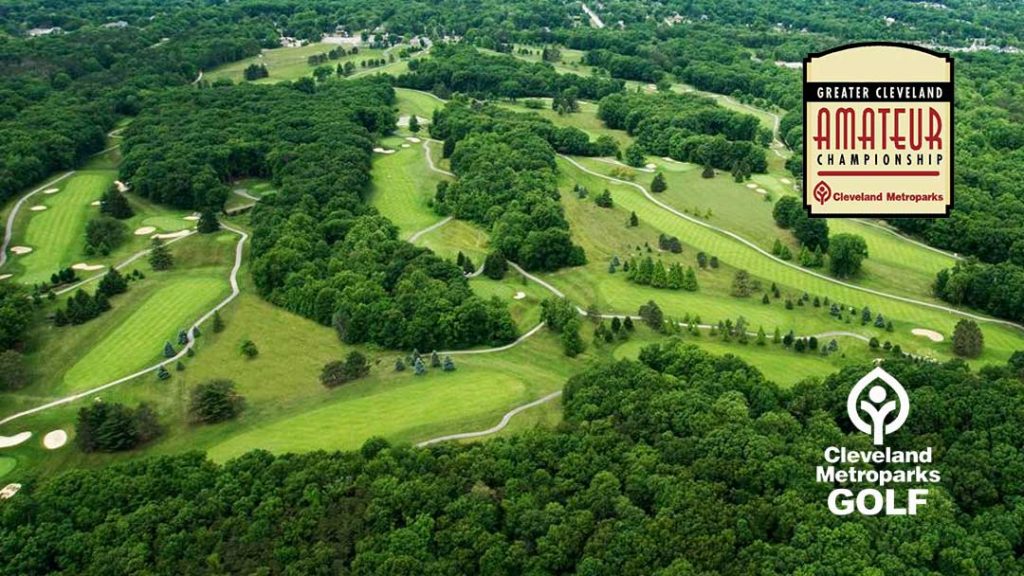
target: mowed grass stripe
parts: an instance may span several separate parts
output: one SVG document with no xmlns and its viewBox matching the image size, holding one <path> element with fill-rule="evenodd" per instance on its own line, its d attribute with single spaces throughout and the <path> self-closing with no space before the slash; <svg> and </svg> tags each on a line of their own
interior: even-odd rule
<svg viewBox="0 0 1024 576">
<path fill-rule="evenodd" d="M 397 151 L 393 155 L 375 154 L 373 159 L 371 203 L 400 229 L 402 238 L 407 238 L 417 231 L 429 226 L 442 218 L 433 212 L 428 203 L 435 195 L 437 183 L 446 177 L 427 168 L 425 154 L 422 144 L 413 144 L 408 148 L 400 148 L 401 143 L 407 143 L 404 139 L 388 138 L 382 144 Z"/>
<path fill-rule="evenodd" d="M 162 355 L 163 345 L 168 340 L 176 344 L 176 337 L 179 330 L 187 327 L 205 311 L 212 307 L 229 289 L 224 278 L 220 278 L 218 270 L 217 275 L 195 276 L 179 279 L 155 292 L 123 323 L 94 345 L 90 351 L 65 373 L 59 392 L 73 392 L 99 385 L 130 373 L 158 360 Z"/>
<path fill-rule="evenodd" d="M 29 200 L 18 215 L 18 219 L 26 222 L 23 236 L 12 238 L 12 245 L 24 245 L 33 248 L 33 252 L 23 256 L 12 256 L 12 260 L 22 267 L 22 273 L 17 276 L 19 283 L 32 284 L 47 281 L 51 275 L 59 269 L 75 263 L 83 256 L 85 227 L 88 220 L 99 213 L 98 207 L 90 206 L 91 202 L 98 200 L 115 179 L 116 173 L 112 171 L 88 171 L 77 173 L 67 180 L 55 186 L 60 192 L 50 195 L 40 193 Z M 46 205 L 49 209 L 39 212 L 30 211 L 30 207 L 38 204 Z"/>
<path fill-rule="evenodd" d="M 746 270 L 768 281 L 773 281 L 813 295 L 828 296 L 834 301 L 857 307 L 868 306 L 875 312 L 882 312 L 893 319 L 950 334 L 961 316 L 865 292 L 835 283 L 795 270 L 760 253 L 732 238 L 684 219 L 656 205 L 632 186 L 600 179 L 599 185 L 611 191 L 615 204 L 628 211 L 635 211 L 641 220 L 658 229 L 679 237 L 684 242 L 719 258 L 729 265 Z M 1019 329 L 983 321 L 981 325 L 986 336 L 986 358 L 1004 360 L 1024 343 Z M 593 178 L 560 157 L 558 161 L 560 169 L 580 180 Z M 735 301 L 725 300 L 730 308 L 735 307 Z M 733 317 L 738 313 L 734 312 L 727 317 Z"/>
</svg>

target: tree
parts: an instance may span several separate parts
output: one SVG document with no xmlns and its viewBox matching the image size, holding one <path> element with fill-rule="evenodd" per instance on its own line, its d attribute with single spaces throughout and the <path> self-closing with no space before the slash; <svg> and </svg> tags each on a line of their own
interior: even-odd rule
<svg viewBox="0 0 1024 576">
<path fill-rule="evenodd" d="M 488 277 L 495 280 L 503 279 L 508 269 L 508 264 L 506 258 L 501 252 L 496 250 L 489 253 L 486 258 L 484 264 L 483 273 Z"/>
<path fill-rule="evenodd" d="M 431 352 L 430 359 L 430 367 L 435 368 L 441 367 L 442 362 L 436 350 Z"/>
<path fill-rule="evenodd" d="M 659 193 L 663 192 L 667 189 L 667 185 L 664 176 L 662 172 L 657 172 L 652 181 L 651 186 L 651 191 L 655 193 Z"/>
<path fill-rule="evenodd" d="M 624 159 L 627 164 L 634 167 L 642 167 L 645 163 L 645 152 L 642 146 L 636 143 L 633 143 L 628 146 L 625 151 L 625 155 Z"/>
<path fill-rule="evenodd" d="M 702 172 L 702 178 L 709 179 L 714 178 L 715 174 L 714 168 L 709 164 L 705 163 Z"/>
<path fill-rule="evenodd" d="M 154 270 L 160 271 L 170 269 L 173 265 L 173 258 L 169 250 L 162 240 L 158 238 L 153 238 L 149 256 L 149 263 Z"/>
<path fill-rule="evenodd" d="M 682 285 L 683 290 L 694 292 L 699 289 L 698 281 L 694 270 L 692 266 L 688 266 L 685 273 Z"/>
<path fill-rule="evenodd" d="M 455 364 L 450 355 L 446 355 L 443 362 L 443 370 L 446 372 L 451 372 L 456 370 Z"/>
<path fill-rule="evenodd" d="M 842 233 L 832 237 L 829 243 L 829 268 L 833 275 L 840 278 L 847 278 L 858 273 L 864 259 L 868 257 L 868 252 L 866 243 L 862 237 L 852 234 Z"/>
<path fill-rule="evenodd" d="M 116 268 L 111 267 L 107 273 L 102 277 L 96 290 L 103 293 L 108 297 L 123 293 L 128 289 L 127 281 Z"/>
<path fill-rule="evenodd" d="M 575 357 L 584 351 L 584 344 L 580 334 L 581 322 L 576 316 L 568 321 L 562 330 L 560 337 L 564 354 L 569 357 Z"/>
<path fill-rule="evenodd" d="M 242 354 L 248 359 L 254 359 L 259 353 L 257 345 L 251 340 L 247 340 L 242 343 L 241 350 Z"/>
<path fill-rule="evenodd" d="M 201 212 L 200 218 L 197 224 L 197 230 L 201 233 L 212 233 L 217 231 L 220 229 L 221 225 L 213 209 L 207 208 Z"/>
<path fill-rule="evenodd" d="M 23 355 L 17 351 L 12 349 L 0 352 L 0 390 L 9 391 L 17 390 L 27 385 L 31 379 L 27 364 L 24 360 Z"/>
<path fill-rule="evenodd" d="M 631 211 L 629 219 L 629 226 L 632 227 L 637 227 L 639 224 L 638 216 L 636 215 L 635 211 Z"/>
<path fill-rule="evenodd" d="M 746 270 L 739 269 L 735 274 L 732 282 L 731 291 L 731 295 L 738 297 L 746 297 L 750 296 L 755 288 L 755 282 Z"/>
<path fill-rule="evenodd" d="M 244 398 L 237 393 L 235 383 L 228 379 L 212 379 L 199 384 L 191 390 L 188 412 L 192 422 L 209 424 L 233 419 L 241 412 L 244 406 Z"/>
<path fill-rule="evenodd" d="M 978 325 L 974 320 L 966 319 L 961 319 L 955 327 L 952 339 L 953 349 L 954 353 L 961 357 L 973 358 L 977 357 L 981 354 L 984 344 L 984 336 Z"/>
<path fill-rule="evenodd" d="M 659 332 L 663 330 L 664 326 L 664 315 L 660 308 L 653 300 L 649 300 L 646 304 L 640 306 L 638 314 L 649 327 Z"/>
<path fill-rule="evenodd" d="M 595 197 L 594 201 L 597 206 L 604 208 L 609 208 L 613 207 L 613 200 L 610 192 L 607 188 L 602 193 Z"/>
<path fill-rule="evenodd" d="M 212 327 L 214 333 L 219 333 L 223 331 L 225 327 L 225 324 L 218 310 L 214 312 L 212 321 L 213 323 L 213 329 Z"/>
<path fill-rule="evenodd" d="M 405 371 L 406 367 L 406 366 L 402 358 L 397 358 L 395 362 L 394 368 L 396 372 L 401 372 Z"/>
<path fill-rule="evenodd" d="M 112 250 L 120 245 L 126 240 L 128 233 L 126 225 L 118 219 L 103 215 L 89 221 L 86 227 L 86 253 L 106 255 Z"/>
<path fill-rule="evenodd" d="M 418 118 L 415 114 L 411 114 L 409 119 L 408 126 L 409 131 L 415 134 L 419 134 L 421 127 Z"/>
<path fill-rule="evenodd" d="M 767 339 L 766 334 L 763 328 L 763 326 L 759 326 L 756 338 L 756 344 L 760 346 L 766 345 Z"/>
<path fill-rule="evenodd" d="M 623 328 L 626 332 L 630 332 L 634 331 L 634 324 L 632 319 L 630 316 L 626 316 L 623 321 Z"/>
<path fill-rule="evenodd" d="M 414 371 L 415 375 L 420 376 L 425 375 L 427 371 L 426 365 L 423 362 L 421 358 L 417 357 L 414 362 Z"/>
<path fill-rule="evenodd" d="M 104 195 L 101 199 L 101 213 L 108 215 L 119 220 L 123 220 L 135 215 L 125 196 L 118 190 L 116 186 L 112 186 Z"/>
<path fill-rule="evenodd" d="M 163 354 L 165 358 L 171 358 L 176 355 L 176 351 L 174 347 L 171 342 L 167 341 L 163 349 Z"/>
<path fill-rule="evenodd" d="M 334 388 L 357 379 L 363 377 L 369 373 L 369 366 L 366 357 L 358 351 L 351 351 L 346 357 L 344 361 L 333 361 L 326 364 L 323 368 L 320 377 L 321 384 L 328 388 Z"/>
</svg>

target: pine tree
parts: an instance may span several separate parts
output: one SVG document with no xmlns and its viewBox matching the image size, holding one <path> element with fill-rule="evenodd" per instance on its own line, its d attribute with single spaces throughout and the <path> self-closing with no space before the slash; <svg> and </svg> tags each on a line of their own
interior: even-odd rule
<svg viewBox="0 0 1024 576">
<path fill-rule="evenodd" d="M 416 357 L 414 364 L 414 370 L 416 376 L 421 376 L 427 373 L 427 369 L 421 358 Z"/>
<path fill-rule="evenodd" d="M 774 331 L 773 338 L 773 343 L 778 344 L 782 341 L 780 329 L 777 326 Z"/>
<path fill-rule="evenodd" d="M 694 269 L 689 265 L 686 270 L 682 286 L 684 290 L 693 292 L 699 289 L 697 278 Z"/>
<path fill-rule="evenodd" d="M 715 175 L 714 169 L 711 165 L 706 163 L 703 168 L 702 175 L 703 178 L 708 179 L 713 178 Z"/>
<path fill-rule="evenodd" d="M 975 321 L 967 319 L 962 319 L 956 324 L 952 340 L 954 353 L 959 356 L 971 358 L 977 357 L 981 354 L 984 343 L 984 339 L 983 334 Z"/>
<path fill-rule="evenodd" d="M 454 362 L 450 356 L 446 355 L 443 362 L 443 370 L 446 372 L 451 372 L 455 370 L 455 366 Z"/>
<path fill-rule="evenodd" d="M 638 217 L 635 212 L 636 211 L 632 211 L 630 215 L 629 222 L 629 226 L 632 227 L 637 227 L 639 224 Z"/>
<path fill-rule="evenodd" d="M 395 362 L 394 368 L 396 372 L 401 372 L 405 371 L 406 367 L 404 362 L 402 358 L 397 358 Z"/>
<path fill-rule="evenodd" d="M 436 368 L 441 366 L 441 360 L 436 350 L 431 353 L 430 360 L 430 366 Z"/>
<path fill-rule="evenodd" d="M 763 347 L 766 343 L 766 334 L 763 328 L 763 326 L 759 326 L 756 338 L 756 344 Z"/>
<path fill-rule="evenodd" d="M 420 124 L 417 116 L 414 114 L 409 117 L 408 127 L 409 131 L 415 134 L 420 133 Z"/>
<path fill-rule="evenodd" d="M 654 177 L 651 184 L 651 191 L 655 193 L 659 193 L 663 192 L 667 189 L 667 185 L 664 176 L 660 171 Z"/>
<path fill-rule="evenodd" d="M 175 356 L 176 352 L 174 346 L 168 340 L 165 344 L 163 351 L 164 358 L 171 358 Z"/>
<path fill-rule="evenodd" d="M 682 289 L 685 282 L 684 273 L 681 264 L 677 263 L 673 263 L 670 268 L 668 276 L 667 287 L 673 290 L 678 290 Z"/>
<path fill-rule="evenodd" d="M 157 376 L 159 380 L 166 380 L 170 378 L 171 374 L 167 370 L 163 364 L 157 369 Z"/>
<path fill-rule="evenodd" d="M 638 284 L 645 285 L 650 284 L 653 278 L 654 270 L 654 264 L 651 257 L 647 256 L 641 261 L 635 280 Z"/>
<path fill-rule="evenodd" d="M 634 331 L 635 327 L 631 317 L 626 315 L 623 322 L 623 327 L 626 332 L 630 332 Z"/>
<path fill-rule="evenodd" d="M 173 258 L 169 250 L 160 238 L 153 238 L 152 247 L 149 256 L 149 260 L 150 264 L 154 270 L 169 270 L 173 265 Z"/>
<path fill-rule="evenodd" d="M 184 330 L 179 330 L 178 338 L 178 344 L 182 346 L 188 344 L 188 333 Z"/>
<path fill-rule="evenodd" d="M 219 333 L 223 331 L 225 327 L 225 324 L 221 316 L 218 311 L 215 311 L 213 317 L 213 329 L 214 333 Z"/>
<path fill-rule="evenodd" d="M 667 273 L 662 261 L 658 260 L 654 267 L 654 270 L 651 279 L 651 286 L 655 288 L 665 288 L 667 285 Z"/>
<path fill-rule="evenodd" d="M 197 230 L 201 233 L 212 233 L 218 231 L 221 226 L 213 209 L 207 208 L 202 211 L 197 226 Z"/>
</svg>

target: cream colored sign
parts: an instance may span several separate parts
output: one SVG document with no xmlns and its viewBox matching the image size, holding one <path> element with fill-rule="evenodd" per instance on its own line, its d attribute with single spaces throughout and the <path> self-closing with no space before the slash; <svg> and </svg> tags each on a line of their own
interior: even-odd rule
<svg viewBox="0 0 1024 576">
<path fill-rule="evenodd" d="M 871 43 L 845 46 L 808 56 L 804 61 L 804 201 L 810 216 L 847 217 L 859 216 L 896 217 L 948 216 L 953 199 L 953 64 L 950 56 L 910 45 Z"/>
</svg>

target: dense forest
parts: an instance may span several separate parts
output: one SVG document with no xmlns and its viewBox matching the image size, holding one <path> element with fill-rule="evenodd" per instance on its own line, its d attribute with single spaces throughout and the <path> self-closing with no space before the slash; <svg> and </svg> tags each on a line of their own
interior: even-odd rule
<svg viewBox="0 0 1024 576">
<path fill-rule="evenodd" d="M 559 199 L 554 148 L 541 134 L 553 134 L 548 123 L 536 122 L 530 115 L 507 113 L 491 106 L 472 110 L 469 104 L 460 101 L 451 103 L 435 113 L 431 129 L 432 137 L 444 139 L 446 149 L 454 148 L 451 154 L 451 167 L 459 179 L 450 185 L 443 183 L 439 186 L 436 200 L 440 211 L 485 224 L 490 229 L 490 244 L 508 258 L 531 270 L 549 270 L 584 264 L 586 259 L 582 248 L 574 244 Z M 583 144 L 589 146 L 586 134 L 576 130 Z"/>
<path fill-rule="evenodd" d="M 772 136 L 759 126 L 757 118 L 720 107 L 710 98 L 689 94 L 658 93 L 654 94 L 622 93 L 607 96 L 600 101 L 598 114 L 608 127 L 625 130 L 636 137 L 638 143 L 648 153 L 733 171 L 739 170 L 745 175 L 764 172 L 768 169 L 764 146 Z"/>
<path fill-rule="evenodd" d="M 914 409 L 906 425 L 886 442 L 895 449 L 933 449 L 943 482 L 932 486 L 927 505 L 913 521 L 829 514 L 825 502 L 832 485 L 814 480 L 824 446 L 870 449 L 870 437 L 853 430 L 843 409 L 850 384 L 864 373 L 855 367 L 825 379 L 782 390 L 734 356 L 717 357 L 676 340 L 643 349 L 640 359 L 596 366 L 568 380 L 564 398 L 565 420 L 558 431 L 536 431 L 481 443 L 416 449 L 371 439 L 357 452 L 273 456 L 259 451 L 219 466 L 196 454 L 156 458 L 94 470 L 75 470 L 29 488 L 5 505 L 0 520 L 0 574 L 203 573 L 382 574 L 605 574 L 638 575 L 860 574 L 878 570 L 891 574 L 1022 574 L 1024 459 L 1020 446 L 1024 392 L 1018 363 L 972 373 L 961 361 L 942 365 L 889 360 L 885 365 L 908 389 Z"/>
<path fill-rule="evenodd" d="M 426 250 L 398 239 L 398 229 L 362 200 L 369 184 L 370 156 L 375 138 L 394 129 L 393 90 L 383 79 L 352 81 L 335 80 L 312 87 L 299 81 L 290 86 L 235 86 L 168 91 L 147 106 L 125 133 L 122 175 L 137 193 L 168 204 L 199 209 L 222 204 L 228 179 L 249 176 L 271 178 L 279 193 L 261 202 L 253 211 L 253 278 L 260 292 L 273 303 L 327 325 L 334 324 L 345 343 L 373 342 L 394 349 L 435 349 L 506 343 L 516 337 L 516 329 L 504 304 L 474 296 L 460 268 Z"/>
</svg>

